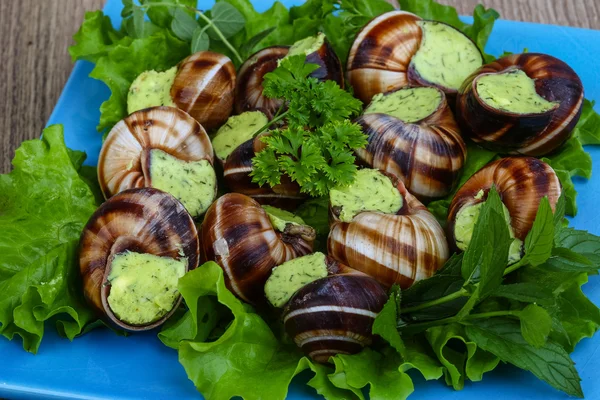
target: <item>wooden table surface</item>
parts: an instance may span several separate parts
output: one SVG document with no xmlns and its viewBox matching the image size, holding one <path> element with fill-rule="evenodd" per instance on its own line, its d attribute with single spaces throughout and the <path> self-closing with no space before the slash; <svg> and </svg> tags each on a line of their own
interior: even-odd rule
<svg viewBox="0 0 600 400">
<path fill-rule="evenodd" d="M 98 9 L 103 6 L 104 0 L 0 0 L 0 173 L 8 173 L 15 149 L 24 140 L 38 137 L 53 109 L 72 68 L 72 64 L 66 48 L 72 43 L 72 36 L 78 28 L 86 11 Z M 494 7 L 507 19 L 600 29 L 600 0 L 481 0 L 489 7 Z M 461 14 L 469 14 L 480 0 L 440 0 L 457 8 Z"/>
</svg>

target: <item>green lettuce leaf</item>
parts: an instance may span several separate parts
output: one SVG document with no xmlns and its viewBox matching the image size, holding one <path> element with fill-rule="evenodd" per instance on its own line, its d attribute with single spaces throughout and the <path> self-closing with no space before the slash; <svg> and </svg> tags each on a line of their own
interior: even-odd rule
<svg viewBox="0 0 600 400">
<path fill-rule="evenodd" d="M 3 295 L 0 301 L 0 333 L 10 340 L 16 335 L 22 337 L 25 350 L 35 353 L 38 349 L 44 333 L 44 321 L 56 315 L 58 330 L 72 340 L 87 324 L 95 319 L 93 313 L 84 305 L 79 278 L 77 246 L 82 229 L 97 205 L 94 193 L 78 172 L 85 157 L 80 152 L 71 152 L 64 144 L 62 126 L 55 125 L 45 129 L 42 139 L 24 142 L 16 152 L 13 162 L 14 170 L 9 174 L 0 176 L 0 255 L 0 291 Z"/>
<path fill-rule="evenodd" d="M 328 399 L 340 399 L 349 397 L 347 392 L 334 386 L 326 377 L 332 370 L 328 367 L 314 364 L 302 355 L 295 345 L 279 339 L 263 319 L 248 305 L 243 303 L 227 290 L 221 268 L 213 262 L 209 262 L 185 275 L 179 282 L 179 289 L 190 310 L 158 335 L 165 344 L 178 349 L 179 360 L 184 367 L 189 378 L 206 399 L 227 399 L 238 396 L 248 399 L 285 399 L 291 379 L 302 371 L 309 369 L 316 375 L 307 383 Z M 222 307 L 213 307 L 207 302 L 218 301 Z"/>
<path fill-rule="evenodd" d="M 86 12 L 84 21 L 78 31 L 74 36 L 75 44 L 68 49 L 73 61 L 80 60 L 87 60 L 95 63 L 100 58 L 107 55 L 118 43 L 125 44 L 130 43 L 132 39 L 115 30 L 111 23 L 110 18 L 104 15 L 102 11 Z"/>
</svg>

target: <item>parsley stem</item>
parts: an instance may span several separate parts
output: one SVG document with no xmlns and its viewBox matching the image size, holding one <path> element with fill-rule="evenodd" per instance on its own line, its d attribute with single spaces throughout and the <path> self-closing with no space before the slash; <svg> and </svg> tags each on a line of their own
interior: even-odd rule
<svg viewBox="0 0 600 400">
<path fill-rule="evenodd" d="M 268 128 L 284 118 L 289 114 L 289 110 L 280 114 L 280 112 L 283 107 L 283 105 L 276 114 L 274 118 L 258 130 L 253 136 L 254 137 L 258 136 L 260 134 L 268 129 Z"/>
<path fill-rule="evenodd" d="M 448 302 L 456 299 L 462 297 L 470 295 L 466 289 L 462 288 L 462 289 L 458 291 L 437 299 L 433 300 L 411 307 L 403 308 L 400 310 L 400 314 L 405 314 L 417 311 L 428 308 Z"/>
</svg>

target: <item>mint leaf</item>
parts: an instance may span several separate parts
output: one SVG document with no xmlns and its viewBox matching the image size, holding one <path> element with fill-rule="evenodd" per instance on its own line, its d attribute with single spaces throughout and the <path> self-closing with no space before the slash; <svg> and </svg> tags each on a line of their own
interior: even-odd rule
<svg viewBox="0 0 600 400">
<path fill-rule="evenodd" d="M 211 10 L 211 18 L 212 22 L 217 29 L 219 29 L 225 38 L 230 38 L 236 34 L 244 28 L 246 21 L 243 15 L 239 12 L 237 8 L 226 2 L 221 1 L 216 3 Z M 219 39 L 214 30 L 210 28 L 209 33 L 212 39 Z"/>
<path fill-rule="evenodd" d="M 526 303 L 535 303 L 543 305 L 550 305 L 554 303 L 554 300 L 552 292 L 546 288 L 533 282 L 520 282 L 517 283 L 500 286 L 492 292 L 491 296 L 496 297 L 500 297 Z"/>
<path fill-rule="evenodd" d="M 585 257 L 593 263 L 600 266 L 600 237 L 589 233 L 586 231 L 578 230 L 571 228 L 564 228 L 556 237 L 557 246 L 569 249 Z"/>
<path fill-rule="evenodd" d="M 541 307 L 534 304 L 530 304 L 522 310 L 519 314 L 522 336 L 529 344 L 537 348 L 543 347 L 546 343 L 552 327 L 552 319 L 546 310 Z"/>
<path fill-rule="evenodd" d="M 198 21 L 192 16 L 181 8 L 176 8 L 173 14 L 173 18 L 171 22 L 171 29 L 176 36 L 180 39 L 186 41 L 191 41 L 194 36 L 194 33 L 199 26 Z"/>
<path fill-rule="evenodd" d="M 547 197 L 544 197 L 541 201 L 532 227 L 525 240 L 525 255 L 522 263 L 528 263 L 534 266 L 544 263 L 551 256 L 554 240 L 554 227 L 555 225 L 554 216 Z"/>
<path fill-rule="evenodd" d="M 386 341 L 400 354 L 402 354 L 404 350 L 404 345 L 397 329 L 396 330 L 401 294 L 399 286 L 394 286 L 391 290 L 388 300 L 381 311 L 377 316 L 372 327 L 372 333 L 379 336 Z"/>
<path fill-rule="evenodd" d="M 513 364 L 517 367 L 531 372 L 540 379 L 554 387 L 572 396 L 583 397 L 583 393 L 580 384 L 580 378 L 567 352 L 561 346 L 549 340 L 542 348 L 533 347 L 523 338 L 519 321 L 507 318 L 474 319 L 465 327 L 468 338 L 481 348 L 494 354 L 503 361 Z"/>
<path fill-rule="evenodd" d="M 196 52 L 208 50 L 210 46 L 210 39 L 206 31 L 206 27 L 202 28 L 200 27 L 196 27 L 192 35 L 191 50 L 192 53 L 196 53 Z"/>
<path fill-rule="evenodd" d="M 556 270 L 579 272 L 596 272 L 600 266 L 592 263 L 588 258 L 567 248 L 559 247 L 552 248 L 552 255 L 544 265 L 545 268 Z"/>
<path fill-rule="evenodd" d="M 561 232 L 565 220 L 566 206 L 566 200 L 565 193 L 562 191 L 560 196 L 555 207 L 554 218 L 554 231 L 555 237 Z"/>
</svg>

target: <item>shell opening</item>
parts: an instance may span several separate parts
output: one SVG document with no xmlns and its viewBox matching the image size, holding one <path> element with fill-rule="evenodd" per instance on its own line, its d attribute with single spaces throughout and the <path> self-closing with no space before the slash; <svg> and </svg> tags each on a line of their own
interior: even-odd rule
<svg viewBox="0 0 600 400">
<path fill-rule="evenodd" d="M 160 72 L 153 70 L 146 71 L 140 74 L 132 83 L 128 92 L 127 103 L 127 109 L 129 114 L 134 112 L 140 110 L 156 106 L 169 106 L 174 107 L 176 106 L 171 96 L 170 91 L 175 79 L 177 71 L 177 67 L 173 67 L 165 72 Z"/>
<path fill-rule="evenodd" d="M 467 77 L 483 65 L 483 59 L 481 53 L 473 41 L 456 29 L 446 24 L 433 21 L 417 21 L 423 32 L 423 39 L 419 49 L 412 59 L 411 64 L 417 74 L 424 80 L 432 84 L 453 90 L 458 90 Z"/>
<path fill-rule="evenodd" d="M 283 307 L 296 292 L 305 285 L 328 275 L 328 271 L 325 254 L 318 252 L 313 254 L 297 258 L 284 263 L 279 266 L 274 268 L 271 275 L 267 281 L 264 288 L 266 297 L 271 304 L 276 307 Z"/>
<path fill-rule="evenodd" d="M 179 159 L 159 149 L 152 149 L 150 152 L 150 174 L 151 186 L 169 193 L 179 200 L 193 217 L 197 217 L 205 213 L 216 197 L 216 189 L 217 181 L 216 174 L 212 165 L 208 160 L 204 160 L 188 162 Z"/>
<path fill-rule="evenodd" d="M 224 162 L 231 153 L 240 145 L 254 137 L 255 133 L 268 123 L 266 115 L 259 111 L 253 111 L 251 112 L 245 112 L 239 115 L 231 116 L 221 128 L 217 132 L 212 141 L 214 150 L 217 157 Z"/>
<path fill-rule="evenodd" d="M 107 300 L 111 310 L 119 320 L 131 325 L 146 325 L 161 319 L 173 309 L 179 298 L 178 281 L 186 272 L 188 260 L 184 257 L 178 260 L 168 257 L 161 257 L 154 255 L 128 251 L 114 255 L 110 266 L 110 271 L 108 275 L 106 285 L 110 285 Z"/>
<path fill-rule="evenodd" d="M 475 84 L 476 88 L 476 92 L 480 101 L 492 108 L 501 111 L 517 114 L 536 114 L 545 113 L 555 109 L 559 106 L 559 102 L 552 102 L 548 101 L 542 97 L 536 92 L 535 81 L 528 76 L 525 72 L 519 69 L 515 69 L 507 72 L 495 74 L 486 74 L 478 77 Z"/>
<path fill-rule="evenodd" d="M 333 188 L 330 192 L 330 203 L 338 218 L 343 222 L 350 222 L 358 214 L 364 211 L 371 211 L 380 212 L 388 214 L 395 214 L 399 212 L 403 205 L 403 198 L 400 192 L 394 185 L 391 179 L 376 169 L 362 169 L 356 172 L 355 182 L 348 186 Z"/>
<path fill-rule="evenodd" d="M 424 87 L 418 88 L 408 88 L 402 89 L 386 94 L 377 94 L 369 105 L 365 110 L 364 114 L 382 113 L 394 117 L 408 123 L 416 122 L 426 118 L 438 110 L 442 102 L 442 93 L 438 88 Z"/>
</svg>

